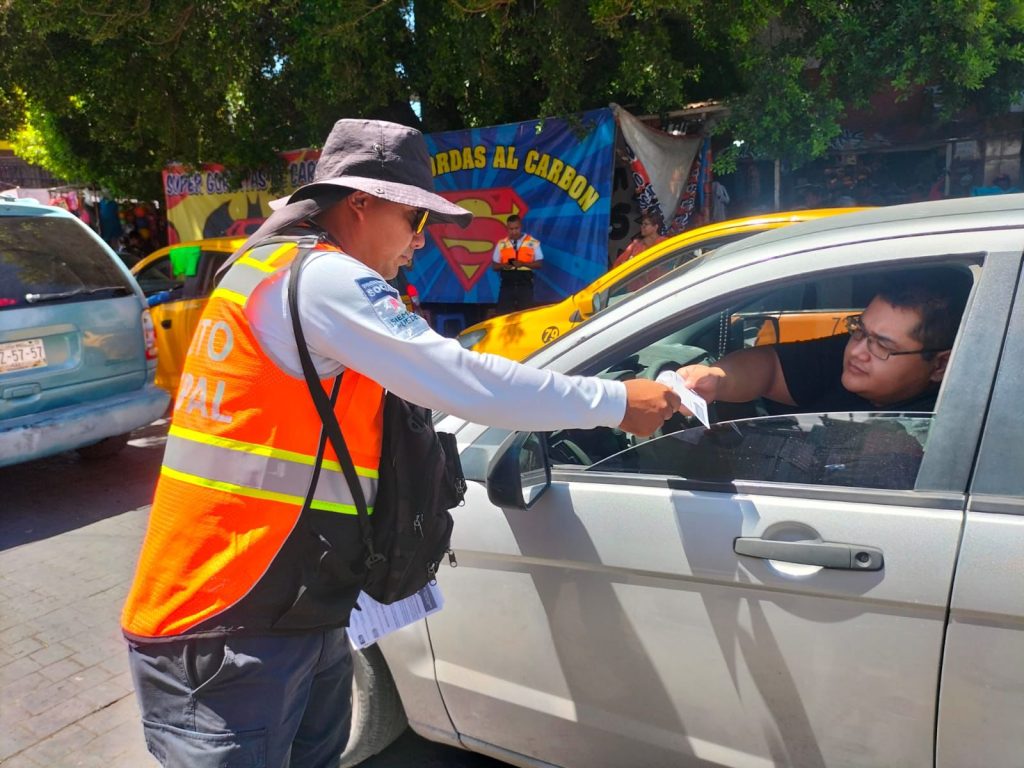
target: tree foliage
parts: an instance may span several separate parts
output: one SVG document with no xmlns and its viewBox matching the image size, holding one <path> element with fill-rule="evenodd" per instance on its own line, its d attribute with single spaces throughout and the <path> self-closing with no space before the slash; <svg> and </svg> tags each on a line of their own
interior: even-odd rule
<svg viewBox="0 0 1024 768">
<path fill-rule="evenodd" d="M 858 105 L 883 86 L 905 92 L 922 85 L 937 86 L 947 115 L 970 104 L 987 113 L 1003 110 L 1024 86 L 1024 0 L 273 0 L 0 0 L 0 135 L 12 136 L 18 148 L 60 176 L 99 183 L 122 195 L 157 196 L 160 170 L 167 162 L 220 162 L 240 170 L 268 164 L 278 150 L 317 145 L 340 116 L 386 117 L 436 131 L 565 114 L 618 102 L 635 113 L 661 113 L 694 101 L 715 98 L 730 104 L 730 117 L 721 128 L 744 140 L 744 150 L 798 164 L 823 153 L 839 129 L 846 105 Z M 409 107 L 418 102 L 422 121 Z"/>
</svg>

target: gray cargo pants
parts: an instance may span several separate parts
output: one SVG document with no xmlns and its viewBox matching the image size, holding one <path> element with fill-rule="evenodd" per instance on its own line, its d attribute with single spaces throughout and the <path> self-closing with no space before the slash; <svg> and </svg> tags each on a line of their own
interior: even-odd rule
<svg viewBox="0 0 1024 768">
<path fill-rule="evenodd" d="M 347 742 L 351 718 L 352 657 L 345 631 L 341 628 L 288 636 L 232 636 L 213 638 L 195 638 L 156 643 L 129 642 L 129 659 L 148 749 L 167 768 L 318 768 L 335 764 Z"/>
</svg>

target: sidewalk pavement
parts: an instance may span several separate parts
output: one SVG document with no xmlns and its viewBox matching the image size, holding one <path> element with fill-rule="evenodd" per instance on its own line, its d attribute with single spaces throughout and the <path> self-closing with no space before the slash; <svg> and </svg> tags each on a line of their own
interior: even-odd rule
<svg viewBox="0 0 1024 768">
<path fill-rule="evenodd" d="M 166 419 L 135 431 L 129 444 L 117 457 L 88 462 L 71 453 L 0 469 L 0 766 L 8 768 L 159 768 L 146 749 L 128 668 L 126 644 L 120 632 L 120 612 L 134 572 L 166 438 Z"/>
<path fill-rule="evenodd" d="M 119 613 L 129 586 L 149 510 L 145 506 L 54 536 L 0 551 L 0 764 L 5 768 L 147 768 L 158 765 L 146 750 L 128 669 L 126 647 L 119 629 Z"/>
</svg>

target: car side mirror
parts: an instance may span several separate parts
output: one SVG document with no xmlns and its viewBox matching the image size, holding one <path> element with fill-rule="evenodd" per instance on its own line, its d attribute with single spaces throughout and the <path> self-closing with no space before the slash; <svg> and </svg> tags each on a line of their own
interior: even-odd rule
<svg viewBox="0 0 1024 768">
<path fill-rule="evenodd" d="M 492 461 L 487 474 L 487 490 L 490 501 L 497 506 L 528 510 L 551 484 L 551 465 L 549 460 L 547 440 L 545 434 L 532 432 L 515 432 Z"/>
</svg>

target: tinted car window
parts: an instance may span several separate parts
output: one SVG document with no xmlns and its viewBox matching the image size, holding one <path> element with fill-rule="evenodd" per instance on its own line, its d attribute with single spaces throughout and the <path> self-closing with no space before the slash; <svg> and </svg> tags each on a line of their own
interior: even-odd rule
<svg viewBox="0 0 1024 768">
<path fill-rule="evenodd" d="M 217 269 L 221 266 L 230 254 L 229 252 L 213 250 L 202 250 L 197 265 L 196 273 L 192 275 L 174 274 L 173 263 L 170 255 L 162 257 L 140 271 L 136 276 L 138 283 L 147 296 L 163 291 L 171 291 L 170 300 L 205 298 L 213 289 Z"/>
<path fill-rule="evenodd" d="M 41 301 L 78 301 L 103 298 L 132 292 L 133 288 L 127 277 L 119 270 L 110 254 L 82 229 L 82 225 L 71 219 L 37 216 L 22 217 L 0 216 L 0 310 L 22 307 Z"/>
<path fill-rule="evenodd" d="M 837 414 L 806 414 L 751 419 L 683 430 L 638 445 L 595 464 L 587 470 L 671 475 L 698 481 L 724 483 L 741 480 L 908 490 L 913 488 L 924 451 L 932 414 L 889 414 L 845 413 Z"/>
<path fill-rule="evenodd" d="M 186 298 L 201 298 L 207 296 L 213 290 L 217 271 L 231 254 L 225 251 L 203 250 L 201 256 L 195 282 L 186 285 Z"/>
<path fill-rule="evenodd" d="M 163 257 L 141 270 L 136 276 L 137 281 L 144 292 L 147 296 L 157 292 L 165 290 L 169 291 L 181 287 L 184 279 L 175 277 L 172 272 L 170 257 Z"/>
</svg>

